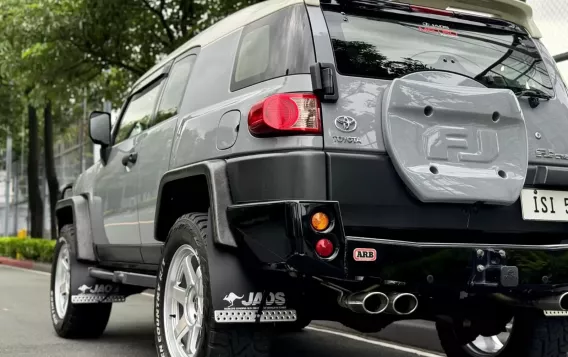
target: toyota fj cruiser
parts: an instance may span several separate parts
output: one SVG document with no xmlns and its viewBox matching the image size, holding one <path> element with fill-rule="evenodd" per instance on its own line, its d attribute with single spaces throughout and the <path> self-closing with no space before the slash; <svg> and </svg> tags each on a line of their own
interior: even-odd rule
<svg viewBox="0 0 568 357">
<path fill-rule="evenodd" d="M 470 1 L 441 0 L 361 1 L 271 0 L 241 10 L 199 34 L 155 66 L 135 84 L 114 127 L 108 113 L 94 112 L 90 120 L 90 137 L 100 148 L 101 160 L 78 177 L 70 196 L 58 202 L 57 213 L 60 235 L 54 259 L 51 284 L 51 315 L 56 332 L 63 337 L 96 337 L 104 331 L 112 305 L 148 288 L 155 288 L 155 341 L 159 356 L 261 356 L 269 353 L 269 334 L 300 329 L 313 319 L 338 321 L 360 331 L 377 331 L 395 321 L 409 318 L 435 321 L 442 345 L 449 357 L 500 355 L 504 356 L 561 357 L 568 352 L 568 96 L 555 63 L 541 42 L 528 5 L 518 0 Z"/>
</svg>

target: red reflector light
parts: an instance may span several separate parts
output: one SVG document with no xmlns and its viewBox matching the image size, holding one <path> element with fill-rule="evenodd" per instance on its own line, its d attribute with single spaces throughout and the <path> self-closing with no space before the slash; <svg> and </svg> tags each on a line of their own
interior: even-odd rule
<svg viewBox="0 0 568 357">
<path fill-rule="evenodd" d="M 335 249 L 333 243 L 328 239 L 323 238 L 318 241 L 317 242 L 315 248 L 316 252 L 319 256 L 323 258 L 327 258 L 331 256 L 334 253 Z"/>
<path fill-rule="evenodd" d="M 445 10 L 428 7 L 411 5 L 410 8 L 413 12 L 417 12 L 431 14 L 443 16 L 452 16 L 455 14 L 451 11 Z"/>
<path fill-rule="evenodd" d="M 256 135 L 260 135 L 306 133 L 310 134 L 317 133 L 321 133 L 321 124 L 319 100 L 314 94 L 304 93 L 286 93 L 282 94 L 275 94 L 252 106 L 248 118 L 248 123 L 250 132 Z"/>
</svg>

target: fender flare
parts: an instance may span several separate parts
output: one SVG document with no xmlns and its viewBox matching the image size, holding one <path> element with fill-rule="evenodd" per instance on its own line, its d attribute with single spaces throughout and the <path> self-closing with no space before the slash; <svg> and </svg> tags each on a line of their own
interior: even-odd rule
<svg viewBox="0 0 568 357">
<path fill-rule="evenodd" d="M 231 247 L 237 247 L 236 241 L 228 225 L 227 212 L 227 207 L 232 204 L 228 179 L 226 172 L 226 162 L 223 160 L 211 160 L 174 169 L 169 171 L 164 174 L 160 182 L 157 199 L 158 204 L 155 214 L 154 236 L 157 240 L 159 235 L 160 215 L 160 209 L 162 205 L 162 195 L 164 187 L 169 183 L 178 180 L 194 176 L 205 176 L 207 183 L 209 195 L 210 223 L 213 234 L 213 243 Z"/>
<path fill-rule="evenodd" d="M 62 225 L 71 224 L 75 226 L 76 238 L 77 242 L 73 242 L 76 248 L 76 259 L 86 261 L 97 261 L 93 237 L 92 223 L 90 213 L 89 201 L 88 198 L 82 195 L 77 195 L 58 201 L 55 208 L 58 226 L 61 230 Z M 67 218 L 62 223 L 62 212 L 67 209 L 70 209 L 71 213 L 71 219 Z M 82 237 L 79 240 L 77 237 Z"/>
</svg>

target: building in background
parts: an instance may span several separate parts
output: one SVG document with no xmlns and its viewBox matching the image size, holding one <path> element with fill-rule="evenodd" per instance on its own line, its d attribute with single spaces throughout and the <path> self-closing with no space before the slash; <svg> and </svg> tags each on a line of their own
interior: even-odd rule
<svg viewBox="0 0 568 357">
<path fill-rule="evenodd" d="M 568 0 L 527 0 L 527 3 L 533 8 L 534 18 L 543 36 L 542 40 L 545 45 L 553 56 L 559 54 L 568 52 Z M 563 76 L 565 82 L 568 81 L 568 61 L 557 64 Z"/>
</svg>

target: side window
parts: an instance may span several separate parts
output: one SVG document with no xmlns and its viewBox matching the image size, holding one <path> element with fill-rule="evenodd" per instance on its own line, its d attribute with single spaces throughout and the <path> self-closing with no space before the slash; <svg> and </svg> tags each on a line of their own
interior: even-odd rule
<svg viewBox="0 0 568 357">
<path fill-rule="evenodd" d="M 129 138 L 136 136 L 149 127 L 154 108 L 164 80 L 159 80 L 150 85 L 146 88 L 132 97 L 126 107 L 119 126 L 115 141 L 115 145 Z"/>
<path fill-rule="evenodd" d="M 234 66 L 230 90 L 234 91 L 271 79 L 291 74 L 309 73 L 309 67 L 315 60 L 311 29 L 304 4 L 290 6 L 256 21 L 244 27 L 241 36 L 237 51 L 236 62 Z"/>
<path fill-rule="evenodd" d="M 152 124 L 156 124 L 177 114 L 179 106 L 185 90 L 191 70 L 196 59 L 196 55 L 191 55 L 182 59 L 175 63 L 168 76 L 168 80 L 159 106 L 155 122 Z"/>
</svg>

